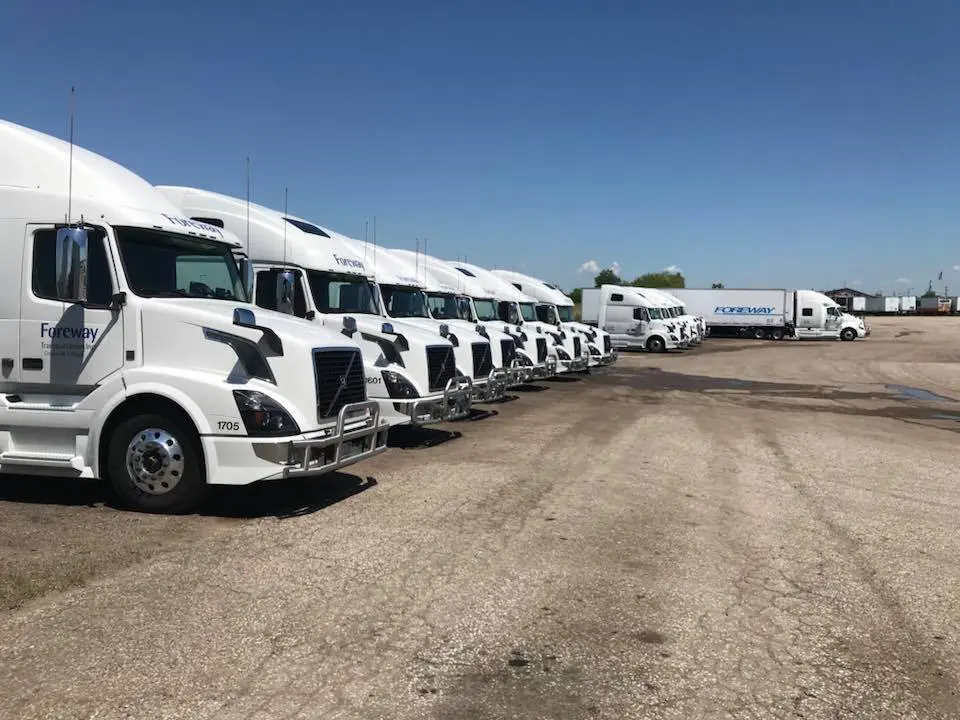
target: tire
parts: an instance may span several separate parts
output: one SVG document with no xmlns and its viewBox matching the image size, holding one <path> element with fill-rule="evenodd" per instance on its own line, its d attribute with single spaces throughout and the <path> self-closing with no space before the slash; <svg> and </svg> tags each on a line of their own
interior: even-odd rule
<svg viewBox="0 0 960 720">
<path fill-rule="evenodd" d="M 664 340 L 658 336 L 654 336 L 649 338 L 646 345 L 647 351 L 655 353 L 661 353 L 666 351 L 666 345 Z"/>
<path fill-rule="evenodd" d="M 109 441 L 107 462 L 108 480 L 124 505 L 136 510 L 153 513 L 182 513 L 194 508 L 202 501 L 208 490 L 198 437 L 194 431 L 186 429 L 182 423 L 157 414 L 141 414 L 122 422 L 114 431 Z"/>
<path fill-rule="evenodd" d="M 767 331 L 763 328 L 753 328 L 753 337 L 758 340 L 765 339 L 767 336 Z"/>
<path fill-rule="evenodd" d="M 847 342 L 855 340 L 857 338 L 858 334 L 856 330 L 852 328 L 848 327 L 843 329 L 840 335 L 840 339 Z"/>
<path fill-rule="evenodd" d="M 781 328 L 774 328 L 771 332 L 771 338 L 776 341 L 782 340 L 784 337 L 784 330 Z"/>
</svg>

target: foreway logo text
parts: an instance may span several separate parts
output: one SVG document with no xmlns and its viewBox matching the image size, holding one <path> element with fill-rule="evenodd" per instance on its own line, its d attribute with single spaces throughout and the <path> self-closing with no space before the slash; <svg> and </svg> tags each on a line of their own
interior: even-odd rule
<svg viewBox="0 0 960 720">
<path fill-rule="evenodd" d="M 768 306 L 715 306 L 714 314 L 756 315 L 769 315 L 774 314 L 776 308 Z"/>
<path fill-rule="evenodd" d="M 95 342 L 100 328 L 90 327 L 76 327 L 53 325 L 45 322 L 41 322 L 40 329 L 41 337 L 56 340 L 79 340 Z"/>
<path fill-rule="evenodd" d="M 345 266 L 352 267 L 362 270 L 364 270 L 364 266 L 362 262 L 358 260 L 347 258 L 342 258 L 334 254 L 333 256 L 336 262 L 341 265 Z"/>
</svg>

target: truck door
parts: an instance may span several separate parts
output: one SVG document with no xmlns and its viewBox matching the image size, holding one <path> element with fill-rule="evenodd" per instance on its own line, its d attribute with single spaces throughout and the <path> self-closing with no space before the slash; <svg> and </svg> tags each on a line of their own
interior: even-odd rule
<svg viewBox="0 0 960 720">
<path fill-rule="evenodd" d="M 814 337 L 818 332 L 820 322 L 816 312 L 817 308 L 814 304 L 805 301 L 800 304 L 796 325 L 796 333 L 798 337 Z"/>
<path fill-rule="evenodd" d="M 638 307 L 634 307 L 632 314 L 634 323 L 631 329 L 630 334 L 634 336 L 635 342 L 643 345 L 646 336 L 648 332 L 650 318 L 648 308 Z"/>
<path fill-rule="evenodd" d="M 110 309 L 115 289 L 115 263 L 102 228 L 88 228 L 87 303 L 67 303 L 57 299 L 56 266 L 56 228 L 52 226 L 27 225 L 22 266 L 20 322 L 20 351 L 18 361 L 23 392 L 37 392 L 54 395 L 84 396 L 109 376 L 122 368 L 124 360 L 124 342 L 121 309 Z"/>
<path fill-rule="evenodd" d="M 841 308 L 831 306 L 825 308 L 824 329 L 824 334 L 830 336 L 839 334 L 841 323 Z"/>
<path fill-rule="evenodd" d="M 615 337 L 622 341 L 629 330 L 629 309 L 623 306 L 624 295 L 620 293 L 611 293 L 608 297 L 602 300 L 601 311 L 601 328 Z"/>
</svg>

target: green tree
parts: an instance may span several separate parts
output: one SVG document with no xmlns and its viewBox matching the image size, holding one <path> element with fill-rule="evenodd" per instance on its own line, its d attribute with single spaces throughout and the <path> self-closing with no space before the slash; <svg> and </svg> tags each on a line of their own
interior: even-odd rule
<svg viewBox="0 0 960 720">
<path fill-rule="evenodd" d="M 712 289 L 723 289 L 725 285 L 721 282 L 714 282 L 716 283 L 712 283 Z"/>
<path fill-rule="evenodd" d="M 608 268 L 600 271 L 595 277 L 595 287 L 600 287 L 605 284 L 618 285 L 622 285 L 623 281 L 614 271 Z"/>
<path fill-rule="evenodd" d="M 634 279 L 631 285 L 642 287 L 659 288 L 685 288 L 685 278 L 680 272 L 659 271 L 661 272 L 648 273 L 641 275 Z"/>
<path fill-rule="evenodd" d="M 582 288 L 576 288 L 567 294 L 572 299 L 575 304 L 580 304 L 582 301 Z"/>
<path fill-rule="evenodd" d="M 929 298 L 938 297 L 938 295 L 934 290 L 930 289 L 929 289 L 920 296 L 923 298 Z"/>
</svg>

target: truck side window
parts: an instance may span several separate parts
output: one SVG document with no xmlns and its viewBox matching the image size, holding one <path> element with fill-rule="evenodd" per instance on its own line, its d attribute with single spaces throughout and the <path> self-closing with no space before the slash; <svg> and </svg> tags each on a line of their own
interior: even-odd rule
<svg viewBox="0 0 960 720">
<path fill-rule="evenodd" d="M 641 308 L 637 307 L 639 308 L 634 308 L 633 314 L 633 318 L 637 320 L 645 321 L 649 320 L 649 317 L 646 308 Z"/>
<path fill-rule="evenodd" d="M 624 298 L 623 294 L 616 293 L 612 293 L 610 297 L 611 302 L 621 302 L 625 299 Z"/>
<path fill-rule="evenodd" d="M 280 271 L 275 269 L 259 271 L 256 273 L 255 304 L 260 307 L 271 310 L 277 311 L 276 292 L 277 277 Z M 294 316 L 301 318 L 306 318 L 306 301 L 299 271 L 297 274 L 297 280 L 294 286 Z"/>
<path fill-rule="evenodd" d="M 35 296 L 42 299 L 57 300 L 56 275 L 56 230 L 52 229 L 38 230 L 34 235 L 32 257 L 32 291 Z M 104 241 L 105 235 L 102 230 L 91 228 L 88 231 L 88 305 L 106 307 L 110 305 L 113 293 L 110 270 Z"/>
<path fill-rule="evenodd" d="M 802 311 L 802 316 L 805 317 L 812 317 L 813 313 L 813 309 L 811 308 L 803 308 Z"/>
</svg>

